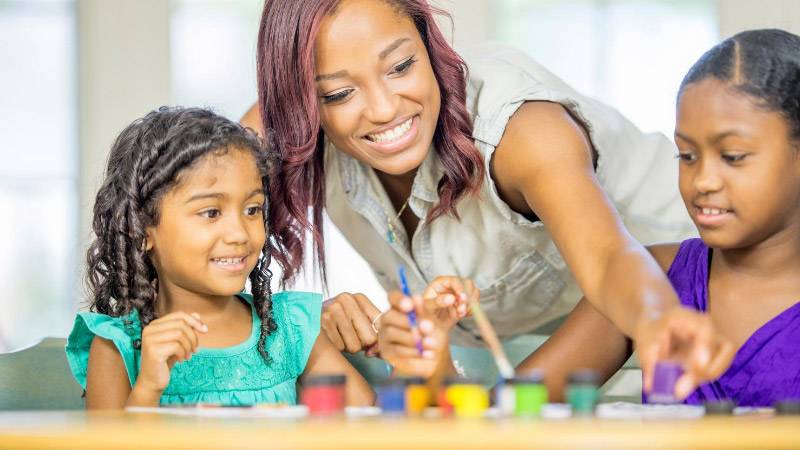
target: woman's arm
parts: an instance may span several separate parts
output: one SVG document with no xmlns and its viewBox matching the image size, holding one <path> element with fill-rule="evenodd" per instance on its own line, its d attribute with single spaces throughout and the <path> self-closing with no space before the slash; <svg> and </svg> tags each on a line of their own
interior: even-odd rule
<svg viewBox="0 0 800 450">
<path fill-rule="evenodd" d="M 242 118 L 241 117 L 240 124 L 250 128 L 257 132 L 261 136 L 263 136 L 263 124 L 260 113 L 258 102 L 257 102 L 247 110 Z"/>
<path fill-rule="evenodd" d="M 652 256 L 626 230 L 614 207 L 595 177 L 592 145 L 585 130 L 562 105 L 548 102 L 527 102 L 520 107 L 511 119 L 495 152 L 490 170 L 501 197 L 512 208 L 522 214 L 535 214 L 543 221 L 587 299 L 625 334 L 635 339 L 645 377 L 645 390 L 649 389 L 653 370 L 657 361 L 672 356 L 666 353 L 677 344 L 687 350 L 681 359 L 687 372 L 679 390 L 681 394 L 691 392 L 690 385 L 718 376 L 728 365 L 723 362 L 730 357 L 729 344 L 716 331 L 707 316 L 681 309 L 678 299 L 667 279 Z"/>
<path fill-rule="evenodd" d="M 320 333 L 311 352 L 303 375 L 320 375 L 343 374 L 347 376 L 346 395 L 346 403 L 350 406 L 364 406 L 373 405 L 375 401 L 375 394 L 366 381 L 359 373 L 330 342 L 325 333 Z"/>
<path fill-rule="evenodd" d="M 640 320 L 645 314 L 658 310 L 662 311 L 678 304 L 677 298 L 660 268 L 646 250 L 626 230 L 612 203 L 596 179 L 594 172 L 591 143 L 585 131 L 560 104 L 545 102 L 526 102 L 513 116 L 495 153 L 491 170 L 500 195 L 513 209 L 522 214 L 535 214 L 543 221 L 586 297 L 628 335 L 633 335 Z M 650 304 L 644 305 L 643 298 L 652 298 Z"/>
<path fill-rule="evenodd" d="M 543 370 L 551 401 L 562 401 L 569 374 L 579 369 L 591 369 L 598 373 L 600 384 L 604 383 L 620 369 L 632 353 L 632 342 L 609 320 L 604 316 L 587 300 L 583 298 L 556 332 L 535 352 L 521 363 L 517 368 L 517 372 L 521 374 L 538 369 Z M 672 244 L 647 247 L 664 272 L 668 270 L 680 245 Z"/>
</svg>

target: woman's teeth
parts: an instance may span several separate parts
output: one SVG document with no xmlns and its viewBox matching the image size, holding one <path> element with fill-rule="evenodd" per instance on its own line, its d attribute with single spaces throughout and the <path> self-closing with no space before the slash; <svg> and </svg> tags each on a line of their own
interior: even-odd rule
<svg viewBox="0 0 800 450">
<path fill-rule="evenodd" d="M 409 118 L 408 120 L 394 128 L 381 133 L 374 134 L 370 134 L 366 137 L 370 140 L 377 143 L 381 143 L 390 142 L 396 140 L 404 135 L 411 127 L 413 118 Z"/>
<path fill-rule="evenodd" d="M 701 208 L 702 214 L 707 215 L 718 215 L 723 214 L 729 212 L 729 210 L 722 209 L 708 208 Z"/>
</svg>

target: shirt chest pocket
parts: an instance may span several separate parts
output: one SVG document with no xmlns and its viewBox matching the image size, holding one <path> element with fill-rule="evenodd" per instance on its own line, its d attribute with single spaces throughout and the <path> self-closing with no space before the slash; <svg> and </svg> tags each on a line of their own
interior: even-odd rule
<svg viewBox="0 0 800 450">
<path fill-rule="evenodd" d="M 567 285 L 557 271 L 537 252 L 532 252 L 519 259 L 508 272 L 485 287 L 481 287 L 481 307 L 489 318 L 500 337 L 511 337 L 529 332 L 541 325 L 538 317 L 555 303 Z M 477 333 L 477 328 L 472 317 L 468 317 L 459 322 L 459 328 Z"/>
</svg>

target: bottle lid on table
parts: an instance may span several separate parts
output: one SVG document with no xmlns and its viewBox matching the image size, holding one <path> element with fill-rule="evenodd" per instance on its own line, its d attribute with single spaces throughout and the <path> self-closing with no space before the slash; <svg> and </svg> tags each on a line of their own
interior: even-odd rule
<svg viewBox="0 0 800 450">
<path fill-rule="evenodd" d="M 319 375 L 307 376 L 302 379 L 301 384 L 306 387 L 313 386 L 338 386 L 346 384 L 346 375 Z"/>
</svg>

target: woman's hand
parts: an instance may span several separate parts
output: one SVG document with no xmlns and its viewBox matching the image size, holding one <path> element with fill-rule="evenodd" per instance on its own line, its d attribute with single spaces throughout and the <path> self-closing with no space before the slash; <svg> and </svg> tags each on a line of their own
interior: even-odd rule
<svg viewBox="0 0 800 450">
<path fill-rule="evenodd" d="M 142 330 L 142 338 L 141 369 L 135 385 L 136 389 L 160 394 L 169 384 L 171 370 L 176 362 L 189 360 L 197 350 L 199 341 L 198 334 L 207 332 L 208 328 L 200 319 L 197 313 L 189 314 L 182 312 L 174 312 L 151 322 Z"/>
<path fill-rule="evenodd" d="M 675 361 L 681 363 L 684 373 L 676 382 L 674 394 L 680 400 L 685 399 L 701 384 L 719 378 L 730 365 L 736 351 L 733 345 L 723 336 L 718 333 L 708 315 L 681 307 L 673 307 L 658 317 L 641 319 L 637 328 L 635 343 L 643 371 L 643 384 L 645 392 L 649 392 L 653 385 L 653 375 L 658 361 Z"/>
<path fill-rule="evenodd" d="M 380 312 L 364 294 L 358 294 L 343 293 L 324 301 L 321 324 L 322 328 L 330 341 L 338 350 L 353 353 L 366 349 L 369 357 L 377 352 L 376 344 L 378 340 L 377 333 L 377 320 Z"/>
</svg>

